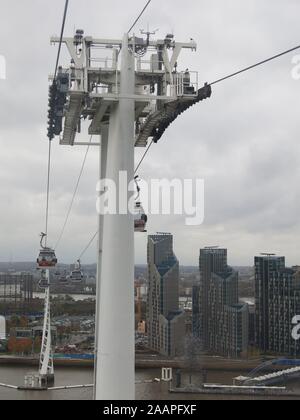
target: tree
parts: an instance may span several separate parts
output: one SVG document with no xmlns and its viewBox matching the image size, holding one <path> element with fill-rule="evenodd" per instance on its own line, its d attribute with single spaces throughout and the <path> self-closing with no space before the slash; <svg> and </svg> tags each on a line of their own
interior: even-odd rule
<svg viewBox="0 0 300 420">
<path fill-rule="evenodd" d="M 19 321 L 19 326 L 22 328 L 27 328 L 29 324 L 29 321 L 27 317 L 25 316 L 21 316 L 20 320 Z"/>
<path fill-rule="evenodd" d="M 8 352 L 13 354 L 17 353 L 17 341 L 16 337 L 10 337 L 8 341 L 8 346 L 7 344 Z"/>
<path fill-rule="evenodd" d="M 19 324 L 20 320 L 18 316 L 15 315 L 11 317 L 10 324 L 10 328 L 15 328 L 19 326 Z"/>
<path fill-rule="evenodd" d="M 31 339 L 27 338 L 22 338 L 24 339 L 18 339 L 17 342 L 17 353 L 19 354 L 23 354 L 28 355 L 32 353 L 33 342 Z"/>
<path fill-rule="evenodd" d="M 34 353 L 40 353 L 41 349 L 42 340 L 41 337 L 37 336 L 34 341 Z"/>
</svg>

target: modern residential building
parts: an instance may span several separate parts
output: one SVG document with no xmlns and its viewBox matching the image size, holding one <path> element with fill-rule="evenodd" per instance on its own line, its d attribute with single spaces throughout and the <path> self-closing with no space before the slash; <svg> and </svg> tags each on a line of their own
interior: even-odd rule
<svg viewBox="0 0 300 420">
<path fill-rule="evenodd" d="M 241 357 L 247 357 L 248 353 L 249 341 L 249 309 L 248 304 L 242 303 L 240 304 L 234 304 L 234 305 L 225 307 L 225 313 L 226 315 L 224 324 L 227 330 L 223 335 L 225 340 L 227 340 L 227 344 L 228 345 L 221 347 L 221 353 L 230 357 L 238 358 Z"/>
<path fill-rule="evenodd" d="M 300 342 L 293 339 L 292 334 L 292 330 L 293 326 L 292 322 L 295 315 L 300 315 L 300 268 L 287 268 L 271 274 L 269 285 L 269 342 L 269 348 L 271 352 L 289 355 L 297 357 L 300 353 Z"/>
<path fill-rule="evenodd" d="M 147 324 L 149 348 L 163 355 L 170 357 L 180 356 L 184 354 L 185 332 L 185 312 L 179 309 L 179 263 L 173 251 L 173 236 L 170 234 L 156 234 L 148 237 L 148 271 L 149 279 L 147 305 Z"/>
<path fill-rule="evenodd" d="M 259 348 L 262 352 L 299 357 L 300 353 L 300 342 L 294 340 L 292 336 L 293 320 L 295 316 L 300 314 L 300 267 L 288 268 L 285 267 L 285 257 L 265 256 L 255 258 L 256 270 L 256 341 Z"/>
<path fill-rule="evenodd" d="M 278 272 L 285 268 L 285 257 L 280 257 L 273 255 L 264 255 L 255 257 L 255 339 L 256 345 L 263 353 L 268 352 L 270 348 L 269 341 L 270 336 L 269 332 L 270 318 L 269 307 L 270 301 L 269 297 L 270 285 L 270 280 L 273 272 Z"/>
<path fill-rule="evenodd" d="M 0 302 L 10 303 L 15 304 L 23 303 L 28 304 L 32 301 L 33 295 L 33 275 L 29 273 L 19 273 L 10 272 L 6 273 L 0 273 Z"/>
<path fill-rule="evenodd" d="M 208 325 L 209 321 L 209 293 L 211 284 L 212 274 L 215 273 L 221 273 L 227 270 L 227 249 L 222 249 L 215 247 L 210 248 L 205 248 L 200 250 L 200 257 L 199 262 L 200 276 L 199 299 L 199 324 L 198 329 L 200 333 L 199 337 L 202 343 L 204 348 L 209 348 L 209 329 Z"/>
<path fill-rule="evenodd" d="M 254 347 L 255 347 L 255 304 L 252 304 L 252 302 L 250 303 L 248 303 L 249 313 L 249 346 Z"/>
<path fill-rule="evenodd" d="M 199 339 L 202 344 L 203 350 L 230 357 L 239 357 L 247 354 L 249 330 L 248 321 L 248 304 L 239 304 L 238 291 L 238 273 L 228 266 L 227 261 L 227 249 L 211 248 L 205 248 L 200 251 L 200 285 L 195 287 L 193 291 L 193 327 L 194 337 Z"/>
<path fill-rule="evenodd" d="M 6 321 L 5 317 L 1 316 L 0 317 L 0 340 L 5 340 L 6 338 Z"/>
<path fill-rule="evenodd" d="M 37 327 L 33 327 L 21 328 L 22 327 L 15 328 L 11 328 L 10 332 L 9 333 L 10 337 L 13 337 L 19 340 L 25 339 L 29 339 L 34 340 L 39 337 L 42 341 L 43 330 L 43 326 L 35 326 Z M 51 326 L 51 336 L 52 344 L 56 346 L 57 338 L 57 327 Z"/>
<path fill-rule="evenodd" d="M 201 316 L 200 291 L 200 285 L 194 285 L 192 291 L 192 333 L 193 337 L 199 340 L 200 340 L 201 336 Z"/>
</svg>

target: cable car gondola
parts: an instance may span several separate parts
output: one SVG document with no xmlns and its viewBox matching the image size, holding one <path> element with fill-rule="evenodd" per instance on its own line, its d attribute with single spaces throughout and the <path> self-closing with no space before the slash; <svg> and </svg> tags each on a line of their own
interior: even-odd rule
<svg viewBox="0 0 300 420">
<path fill-rule="evenodd" d="M 140 202 L 137 202 L 135 205 L 134 225 L 135 232 L 147 233 L 146 226 L 148 218 L 144 211 L 144 210 Z"/>
<path fill-rule="evenodd" d="M 59 276 L 59 280 L 58 281 L 60 285 L 64 285 L 68 284 L 68 282 L 67 273 L 65 272 Z"/>
<path fill-rule="evenodd" d="M 135 204 L 134 215 L 134 231 L 136 232 L 145 233 L 147 232 L 146 227 L 148 219 L 147 215 L 146 215 L 141 202 L 139 200 L 138 202 L 140 195 L 140 188 L 138 184 L 138 177 L 137 175 L 134 179 L 137 187 L 137 195 Z"/>
<path fill-rule="evenodd" d="M 37 261 L 38 268 L 42 268 L 43 269 L 48 268 L 52 268 L 56 266 L 58 261 L 57 260 L 54 250 L 50 248 L 43 245 L 43 241 L 44 239 L 47 235 L 43 233 L 41 235 L 41 239 L 40 244 L 41 248 Z"/>
<path fill-rule="evenodd" d="M 81 270 L 81 265 L 80 260 L 78 260 L 76 265 L 75 270 L 72 271 L 70 275 L 70 279 L 72 283 L 80 283 L 83 281 L 84 277 L 83 273 Z"/>
<path fill-rule="evenodd" d="M 49 288 L 50 286 L 48 279 L 47 279 L 45 271 L 42 271 L 41 279 L 38 284 L 40 289 L 44 289 L 42 290 Z"/>
</svg>

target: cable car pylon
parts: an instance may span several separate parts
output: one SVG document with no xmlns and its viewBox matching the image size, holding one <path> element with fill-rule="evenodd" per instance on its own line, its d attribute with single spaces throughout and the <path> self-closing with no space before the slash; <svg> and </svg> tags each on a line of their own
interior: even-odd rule
<svg viewBox="0 0 300 420">
<path fill-rule="evenodd" d="M 40 357 L 39 371 L 40 381 L 42 387 L 46 387 L 53 386 L 55 378 L 54 373 L 53 355 L 52 348 L 51 322 L 50 303 L 50 272 L 48 268 L 45 272 L 45 278 L 48 285 L 45 287 L 44 320 L 42 342 Z"/>
<path fill-rule="evenodd" d="M 41 277 L 39 284 L 40 289 L 45 290 L 44 305 L 44 316 L 43 331 L 41 347 L 39 367 L 39 386 L 42 388 L 46 388 L 54 385 L 55 376 L 54 373 L 54 368 L 52 346 L 51 323 L 50 296 L 50 272 L 57 264 L 57 259 L 54 250 L 43 244 L 43 242 L 46 238 L 46 234 L 42 232 L 40 243 L 40 252 L 37 261 L 37 268 L 41 273 Z"/>
<path fill-rule="evenodd" d="M 185 66 L 179 71 L 179 56 L 183 49 L 196 51 L 197 47 L 195 41 L 177 42 L 172 34 L 168 34 L 165 38 L 156 40 L 141 38 L 127 34 L 121 39 L 101 39 L 85 36 L 82 30 L 78 30 L 74 37 L 64 38 L 52 37 L 52 43 L 65 43 L 71 58 L 71 66 L 67 69 L 61 69 L 60 73 L 69 75 L 69 87 L 66 93 L 64 85 L 59 104 L 67 103 L 63 112 L 54 113 L 59 119 L 58 127 L 63 127 L 60 134 L 60 144 L 64 146 L 86 145 L 90 143 L 76 143 L 76 135 L 84 121 L 90 121 L 89 135 L 100 135 L 100 168 L 101 178 L 111 181 L 117 186 L 117 197 L 122 187 L 119 182 L 121 172 L 126 172 L 129 182 L 134 180 L 134 159 L 135 147 L 146 147 L 149 141 L 156 143 L 173 121 L 193 105 L 211 96 L 211 89 L 209 85 L 199 88 L 198 73 L 190 71 Z M 118 211 L 114 214 L 99 215 L 98 244 L 97 295 L 95 358 L 95 400 L 133 400 L 135 396 L 135 346 L 134 323 L 134 232 L 146 231 L 147 216 L 143 210 L 141 201 L 136 201 L 135 214 Z M 106 56 L 99 60 L 99 51 L 103 51 Z"/>
</svg>

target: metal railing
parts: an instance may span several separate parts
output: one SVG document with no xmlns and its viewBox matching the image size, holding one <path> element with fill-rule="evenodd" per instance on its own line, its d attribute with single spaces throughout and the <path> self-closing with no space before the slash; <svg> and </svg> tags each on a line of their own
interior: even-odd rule
<svg viewBox="0 0 300 420">
<path fill-rule="evenodd" d="M 198 72 L 181 72 L 173 75 L 173 79 L 174 81 L 172 95 L 178 97 L 189 96 L 193 97 L 196 96 L 199 88 L 199 79 Z"/>
</svg>

